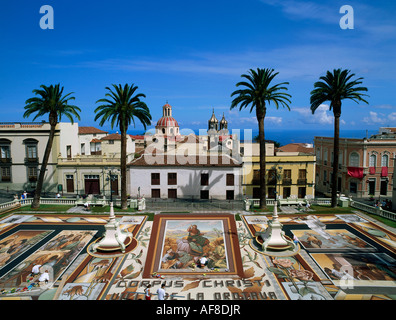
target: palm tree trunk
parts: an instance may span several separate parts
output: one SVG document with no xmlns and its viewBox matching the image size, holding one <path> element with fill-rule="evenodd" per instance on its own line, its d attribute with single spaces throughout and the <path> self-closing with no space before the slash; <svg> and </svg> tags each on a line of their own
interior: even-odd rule
<svg viewBox="0 0 396 320">
<path fill-rule="evenodd" d="M 31 207 L 32 209 L 36 209 L 40 207 L 40 199 L 43 185 L 44 181 L 44 178 L 50 155 L 54 138 L 55 132 L 56 124 L 51 124 L 50 132 L 45 151 L 42 163 L 38 180 L 33 200 Z"/>
<path fill-rule="evenodd" d="M 333 167 L 332 184 L 331 203 L 331 207 L 335 208 L 337 205 L 337 200 L 338 182 L 338 178 L 339 156 L 339 122 L 340 116 L 338 112 L 337 114 L 335 114 L 334 123 L 334 127 L 333 158 Z"/>
<path fill-rule="evenodd" d="M 122 124 L 120 129 L 121 133 L 121 209 L 126 211 L 127 207 L 127 192 L 126 187 L 127 183 L 126 182 L 127 177 L 126 170 L 127 172 L 126 164 L 127 160 L 126 149 L 127 140 L 126 133 L 126 129 L 122 128 Z"/>
<path fill-rule="evenodd" d="M 260 153 L 260 209 L 264 210 L 267 208 L 266 203 L 266 155 L 265 140 L 264 123 L 265 113 L 257 111 L 258 108 L 259 110 L 259 106 L 256 106 L 256 111 L 259 127 L 259 141 L 260 149 L 259 147 Z"/>
</svg>

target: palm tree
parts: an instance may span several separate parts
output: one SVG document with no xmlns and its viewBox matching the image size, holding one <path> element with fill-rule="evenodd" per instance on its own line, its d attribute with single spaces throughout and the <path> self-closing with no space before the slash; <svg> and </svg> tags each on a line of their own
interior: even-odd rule
<svg viewBox="0 0 396 320">
<path fill-rule="evenodd" d="M 265 179 L 266 167 L 266 161 L 265 140 L 264 121 L 266 114 L 267 108 L 266 104 L 270 105 L 271 101 L 276 107 L 278 109 L 280 105 L 289 109 L 291 95 L 286 93 L 288 82 L 284 82 L 270 86 L 271 82 L 279 74 L 272 69 L 263 69 L 257 68 L 257 71 L 250 69 L 248 74 L 240 75 L 248 80 L 236 83 L 237 87 L 243 86 L 245 88 L 234 91 L 231 96 L 236 96 L 231 103 L 231 109 L 232 109 L 240 104 L 239 110 L 250 106 L 250 112 L 255 110 L 259 128 L 260 160 L 260 209 L 266 209 L 266 183 Z"/>
<path fill-rule="evenodd" d="M 150 125 L 152 118 L 149 109 L 145 103 L 139 99 L 147 97 L 141 93 L 134 95 L 138 87 L 133 84 L 130 87 L 127 83 L 123 88 L 120 83 L 118 86 L 113 84 L 113 89 L 106 87 L 108 91 L 105 96 L 108 97 L 97 101 L 97 103 L 103 103 L 95 109 L 95 121 L 101 117 L 100 123 L 101 127 L 106 121 L 110 121 L 112 130 L 115 125 L 119 127 L 121 134 L 121 209 L 127 209 L 126 172 L 127 168 L 126 166 L 127 154 L 126 156 L 127 133 L 128 127 L 132 122 L 135 127 L 135 117 L 142 123 L 145 129 L 147 125 Z"/>
<path fill-rule="evenodd" d="M 368 92 L 367 87 L 360 87 L 363 78 L 359 78 L 355 80 L 350 79 L 355 76 L 350 70 L 334 69 L 333 72 L 327 71 L 326 76 L 321 76 L 320 81 L 314 82 L 314 89 L 311 93 L 310 101 L 312 114 L 314 114 L 315 110 L 323 103 L 326 101 L 330 101 L 329 110 L 333 109 L 334 121 L 333 164 L 331 204 L 332 208 L 337 206 L 337 191 L 339 159 L 339 121 L 341 114 L 341 110 L 342 100 L 349 99 L 355 101 L 357 104 L 360 101 L 368 103 L 362 96 L 369 96 L 361 92 Z"/>
<path fill-rule="evenodd" d="M 40 204 L 40 198 L 44 180 L 44 177 L 51 151 L 54 138 L 56 125 L 61 121 L 62 116 L 66 116 L 70 120 L 73 125 L 75 116 L 79 120 L 81 119 L 78 112 L 82 112 L 80 108 L 76 106 L 67 104 L 69 101 L 76 99 L 70 93 L 63 95 L 64 88 L 59 84 L 47 86 L 41 85 L 41 89 L 33 90 L 33 93 L 40 97 L 33 97 L 25 101 L 26 105 L 24 109 L 26 110 L 23 116 L 25 118 L 33 114 L 36 114 L 32 121 L 47 114 L 49 115 L 50 132 L 41 166 L 33 201 L 31 207 L 34 208 L 39 208 Z"/>
</svg>

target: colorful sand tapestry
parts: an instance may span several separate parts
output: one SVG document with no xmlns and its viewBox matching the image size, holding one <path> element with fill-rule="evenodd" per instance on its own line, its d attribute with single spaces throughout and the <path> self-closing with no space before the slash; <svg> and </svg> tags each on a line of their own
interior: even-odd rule
<svg viewBox="0 0 396 320">
<path fill-rule="evenodd" d="M 343 229 L 327 229 L 324 233 L 320 234 L 318 232 L 311 230 L 295 230 L 291 229 L 292 233 L 298 237 L 298 239 L 303 247 L 311 252 L 318 251 L 322 249 L 327 251 L 332 250 L 341 251 L 354 249 L 365 250 L 370 250 L 374 251 L 376 249 L 369 244 L 347 230 Z"/>
<path fill-rule="evenodd" d="M 4 276 L 0 280 L 0 286 L 14 287 L 18 286 L 20 282 L 26 281 L 26 277 L 30 275 L 33 266 L 37 264 L 41 265 L 43 270 L 49 270 L 50 281 L 56 281 L 59 277 L 79 254 L 96 233 L 98 231 L 74 230 L 64 230 L 54 237 Z"/>
<path fill-rule="evenodd" d="M 20 230 L 5 238 L 0 241 L 0 269 L 31 248 L 51 233 L 53 231 L 33 230 Z"/>
<path fill-rule="evenodd" d="M 198 273 L 204 270 L 210 271 L 238 273 L 235 259 L 236 247 L 238 239 L 235 227 L 235 223 L 232 227 L 229 217 L 211 217 L 203 216 L 195 218 L 185 219 L 178 217 L 166 217 L 158 218 L 158 228 L 155 232 L 157 240 L 151 243 L 149 251 L 153 256 L 153 260 L 150 259 L 149 268 L 152 270 L 146 272 L 172 273 L 176 274 L 185 273 Z M 206 262 L 202 266 L 202 257 Z"/>
</svg>

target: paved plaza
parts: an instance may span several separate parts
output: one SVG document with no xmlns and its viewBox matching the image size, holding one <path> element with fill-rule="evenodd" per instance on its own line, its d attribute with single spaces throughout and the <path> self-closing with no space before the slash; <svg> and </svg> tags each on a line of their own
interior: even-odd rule
<svg viewBox="0 0 396 320">
<path fill-rule="evenodd" d="M 205 300 L 232 301 L 251 300 L 394 300 L 396 296 L 396 236 L 394 229 L 388 228 L 358 211 L 351 214 L 320 214 L 300 212 L 278 215 L 286 236 L 298 238 L 299 250 L 292 252 L 276 252 L 269 254 L 262 251 L 256 236 L 257 232 L 265 230 L 272 216 L 240 212 L 213 212 L 182 214 L 155 214 L 153 219 L 142 213 L 117 215 L 120 227 L 133 234 L 133 240 L 125 252 L 92 252 L 92 244 L 102 239 L 109 217 L 106 213 L 92 215 L 76 210 L 67 214 L 19 212 L 12 212 L 0 221 L 0 300 L 144 300 L 144 290 L 149 283 L 153 294 L 163 284 L 168 295 L 167 300 Z M 41 274 L 32 275 L 33 265 L 40 265 L 40 273 L 48 270 L 50 279 L 48 283 L 38 281 Z M 202 256 L 207 259 L 207 265 L 199 266 L 199 260 Z M 157 296 L 153 295 L 151 300 L 158 300 Z"/>
</svg>

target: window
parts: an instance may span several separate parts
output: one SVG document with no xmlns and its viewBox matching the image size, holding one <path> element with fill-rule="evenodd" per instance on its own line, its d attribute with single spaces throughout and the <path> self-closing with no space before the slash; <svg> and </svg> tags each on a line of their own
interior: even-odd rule
<svg viewBox="0 0 396 320">
<path fill-rule="evenodd" d="M 114 140 L 109 140 L 108 143 L 110 144 L 114 144 Z"/>
<path fill-rule="evenodd" d="M 226 185 L 229 186 L 234 186 L 235 183 L 234 174 L 227 174 L 226 177 Z"/>
<path fill-rule="evenodd" d="M 168 198 L 171 199 L 176 199 L 177 197 L 177 189 L 168 189 Z"/>
<path fill-rule="evenodd" d="M 177 173 L 168 173 L 168 185 L 177 185 Z"/>
<path fill-rule="evenodd" d="M 0 168 L 1 178 L 1 182 L 10 182 L 11 180 L 11 172 L 10 167 L 2 167 Z"/>
<path fill-rule="evenodd" d="M 4 163 L 5 162 L 11 162 L 11 158 L 10 147 L 11 141 L 7 139 L 0 139 L 0 161 Z"/>
<path fill-rule="evenodd" d="M 229 200 L 234 200 L 234 190 L 227 190 L 226 193 L 226 199 Z"/>
<path fill-rule="evenodd" d="M 267 183 L 270 185 L 275 185 L 276 183 L 276 170 L 272 169 L 271 168 L 268 172 L 268 179 Z"/>
<path fill-rule="evenodd" d="M 389 161 L 389 156 L 387 154 L 383 154 L 381 158 L 381 166 L 384 167 L 388 167 Z"/>
<path fill-rule="evenodd" d="M 37 181 L 37 167 L 28 167 L 28 180 L 31 182 Z"/>
<path fill-rule="evenodd" d="M 85 143 L 81 143 L 81 155 L 85 155 Z"/>
<path fill-rule="evenodd" d="M 71 147 L 71 145 L 67 145 L 66 148 L 66 150 L 67 158 L 70 159 L 72 158 Z"/>
<path fill-rule="evenodd" d="M 99 179 L 99 175 L 84 175 L 84 178 L 87 179 Z"/>
<path fill-rule="evenodd" d="M 256 170 L 258 169 L 254 170 L 253 171 L 253 179 L 252 183 L 256 185 L 260 184 L 260 170 Z"/>
<path fill-rule="evenodd" d="M 207 173 L 201 173 L 201 186 L 208 186 L 209 184 L 209 174 Z"/>
<path fill-rule="evenodd" d="M 354 152 L 350 154 L 349 159 L 349 165 L 352 167 L 358 167 L 359 165 L 359 154 L 355 152 Z"/>
<path fill-rule="evenodd" d="M 200 193 L 200 199 L 207 200 L 209 199 L 209 190 L 201 190 Z"/>
<path fill-rule="evenodd" d="M 316 150 L 316 155 L 318 162 L 321 160 L 321 150 L 322 149 L 318 148 Z"/>
<path fill-rule="evenodd" d="M 307 182 L 306 173 L 306 169 L 299 169 L 298 178 L 297 184 L 306 184 Z"/>
<path fill-rule="evenodd" d="M 3 162 L 8 160 L 9 158 L 10 160 L 10 145 L 6 146 L 2 145 L 4 146 L 0 146 L 0 158 Z"/>
<path fill-rule="evenodd" d="M 326 147 L 323 151 L 324 155 L 323 157 L 324 165 L 327 165 L 328 157 L 328 151 Z"/>
<path fill-rule="evenodd" d="M 286 185 L 290 185 L 291 183 L 291 171 L 293 170 L 289 169 L 285 169 L 283 172 L 283 179 L 282 184 Z"/>
<path fill-rule="evenodd" d="M 151 173 L 151 185 L 160 185 L 160 173 Z"/>
<path fill-rule="evenodd" d="M 151 198 L 160 198 L 160 189 L 151 189 Z"/>
<path fill-rule="evenodd" d="M 101 142 L 91 142 L 90 145 L 90 151 L 91 155 L 101 155 Z"/>
<path fill-rule="evenodd" d="M 26 148 L 27 153 L 27 157 L 28 159 L 32 159 L 36 160 L 37 158 L 37 145 L 27 145 Z"/>
<path fill-rule="evenodd" d="M 369 161 L 369 167 L 376 167 L 376 156 L 377 155 L 373 154 L 371 156 L 370 154 Z"/>
</svg>

